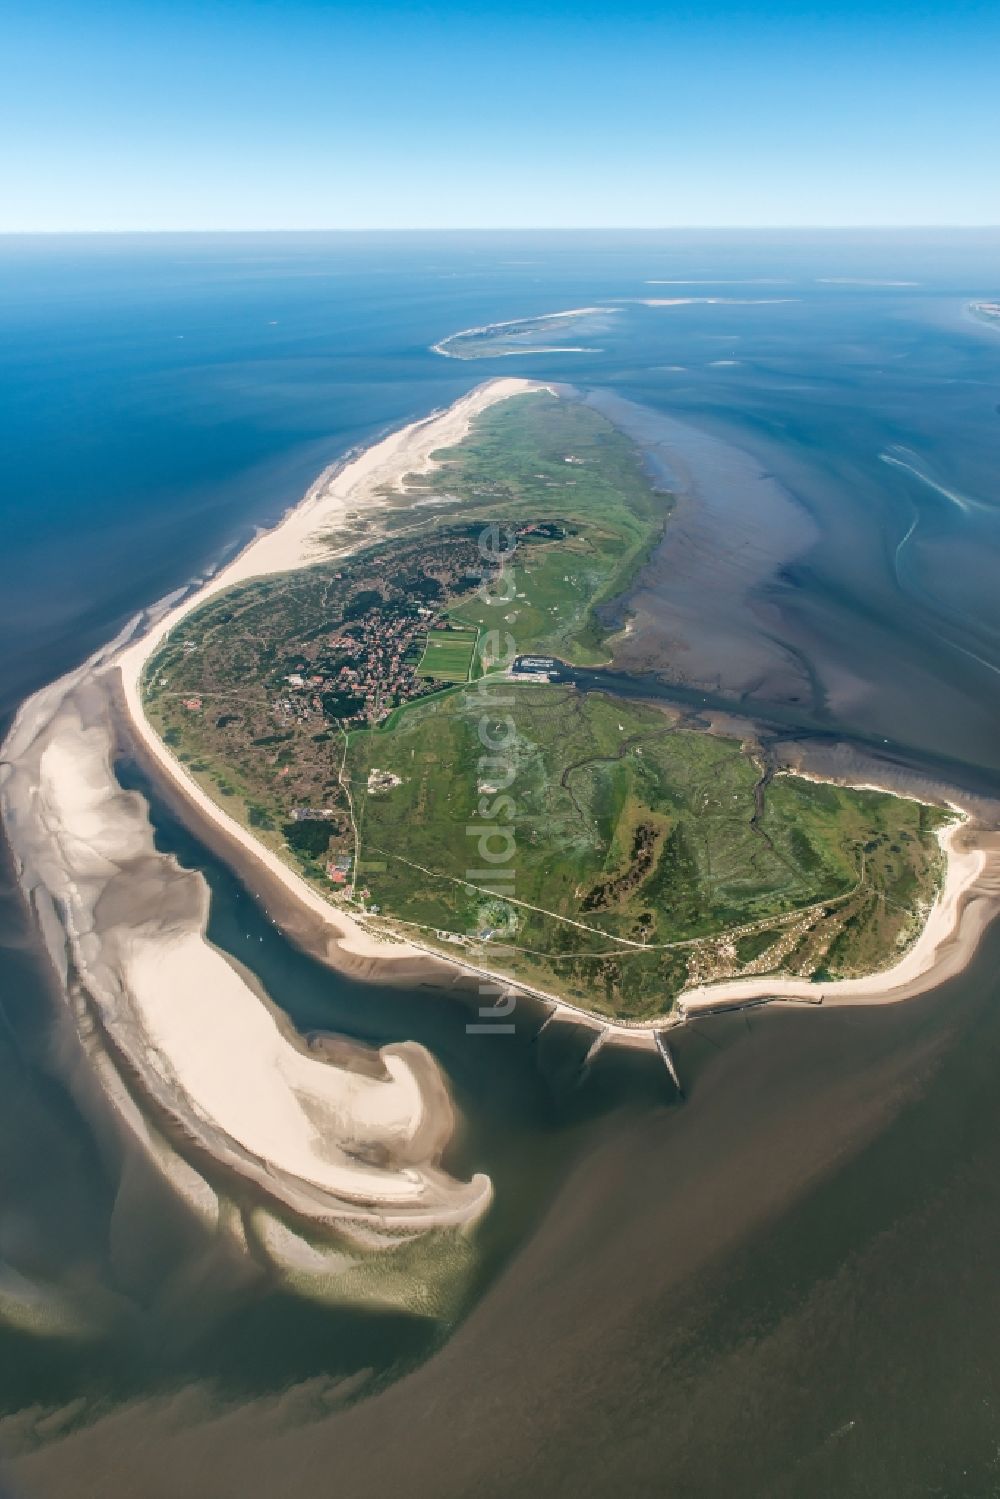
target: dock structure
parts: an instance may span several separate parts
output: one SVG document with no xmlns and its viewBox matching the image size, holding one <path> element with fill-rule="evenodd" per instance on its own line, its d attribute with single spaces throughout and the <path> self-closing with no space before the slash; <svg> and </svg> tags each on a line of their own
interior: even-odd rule
<svg viewBox="0 0 1000 1499">
<path fill-rule="evenodd" d="M 556 658 L 536 656 L 519 656 L 514 660 L 507 674 L 510 680 L 525 681 L 548 682 L 558 675 L 561 664 Z"/>
<path fill-rule="evenodd" d="M 653 1034 L 658 1051 L 681 1099 L 685 1097 L 673 1056 L 662 1030 L 655 1030 Z"/>
<path fill-rule="evenodd" d="M 581 1080 L 587 1075 L 594 1060 L 598 1053 L 611 1036 L 611 1027 L 603 1026 L 588 1049 L 581 1063 Z"/>
<path fill-rule="evenodd" d="M 558 1008 L 553 1005 L 536 1033 L 534 1040 L 537 1041 L 549 1025 L 558 1018 L 559 1012 Z"/>
</svg>

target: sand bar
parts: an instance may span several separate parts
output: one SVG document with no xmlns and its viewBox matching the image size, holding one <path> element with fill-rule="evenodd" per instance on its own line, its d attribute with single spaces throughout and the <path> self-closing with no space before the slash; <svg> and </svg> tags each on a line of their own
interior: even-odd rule
<svg viewBox="0 0 1000 1499">
<path fill-rule="evenodd" d="M 427 1051 L 411 1042 L 379 1050 L 345 1046 L 336 1060 L 308 1047 L 247 972 L 205 939 L 210 894 L 204 878 L 156 850 L 144 799 L 121 788 L 114 775 L 107 698 L 101 675 L 73 682 L 62 700 L 28 733 L 17 759 L 4 765 L 3 805 L 22 880 L 62 957 L 57 959 L 79 1020 L 101 1036 L 103 1054 L 173 1135 L 257 1185 L 273 1203 L 324 1227 L 367 1237 L 404 1229 L 413 1232 L 474 1221 L 489 1203 L 490 1183 L 480 1174 L 467 1183 L 452 1179 L 436 1165 L 455 1125 L 445 1081 Z"/>
</svg>

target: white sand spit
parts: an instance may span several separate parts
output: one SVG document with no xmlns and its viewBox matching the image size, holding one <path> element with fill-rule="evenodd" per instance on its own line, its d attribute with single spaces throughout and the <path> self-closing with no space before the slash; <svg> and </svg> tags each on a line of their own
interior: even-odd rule
<svg viewBox="0 0 1000 1499">
<path fill-rule="evenodd" d="M 97 682 L 84 678 L 31 729 L 22 716 L 19 758 L 3 765 L 3 802 L 24 885 L 37 906 L 59 914 L 46 925 L 50 942 L 60 929 L 66 955 L 57 961 L 96 1016 L 103 1044 L 98 1075 L 132 1133 L 141 1135 L 120 1096 L 123 1081 L 168 1129 L 257 1185 L 271 1202 L 365 1249 L 392 1247 L 398 1234 L 470 1224 L 486 1209 L 491 1185 L 481 1174 L 461 1183 L 436 1165 L 455 1125 L 445 1081 L 425 1048 L 409 1042 L 372 1052 L 343 1043 L 335 1061 L 308 1047 L 249 975 L 206 940 L 209 893 L 205 880 L 156 850 L 144 800 L 121 789 L 112 771 L 107 701 Z"/>
</svg>

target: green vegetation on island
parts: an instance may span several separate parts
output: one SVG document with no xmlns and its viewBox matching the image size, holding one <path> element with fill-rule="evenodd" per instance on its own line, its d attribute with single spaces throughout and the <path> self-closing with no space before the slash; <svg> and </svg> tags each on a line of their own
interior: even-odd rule
<svg viewBox="0 0 1000 1499">
<path fill-rule="evenodd" d="M 754 756 L 737 742 L 690 728 L 657 708 L 554 685 L 490 682 L 488 691 L 468 690 L 434 696 L 398 715 L 392 727 L 352 735 L 346 765 L 358 835 L 359 873 L 369 901 L 432 940 L 461 944 L 480 962 L 592 1009 L 635 1019 L 663 1014 L 684 986 L 725 976 L 781 970 L 806 976 L 872 971 L 917 932 L 922 904 L 934 890 L 939 852 L 932 834 L 940 814 L 916 802 L 779 775 L 768 782 Z M 504 745 L 500 753 L 483 746 L 483 736 Z"/>
<path fill-rule="evenodd" d="M 471 440 L 444 453 L 446 472 L 412 480 L 413 492 L 447 490 L 448 503 L 464 519 L 478 513 L 497 527 L 496 549 L 507 549 L 510 527 L 526 527 L 499 583 L 453 600 L 448 614 L 453 621 L 514 638 L 519 653 L 545 652 L 575 665 L 599 664 L 607 659 L 601 607 L 622 594 L 662 533 L 671 499 L 652 487 L 635 446 L 603 416 L 583 404 L 541 393 L 502 402 L 482 413 Z M 437 521 L 439 527 L 448 523 L 448 513 Z"/>
<path fill-rule="evenodd" d="M 149 718 L 204 788 L 319 889 L 428 946 L 568 998 L 588 1009 L 634 1020 L 663 1015 L 685 987 L 718 978 L 780 971 L 817 979 L 884 968 L 915 937 L 935 893 L 943 861 L 935 834 L 945 814 L 916 802 L 768 773 L 752 747 L 707 732 L 653 706 L 539 681 L 514 681 L 504 669 L 514 654 L 545 653 L 583 666 L 607 659 L 604 606 L 620 597 L 663 529 L 670 501 L 650 484 L 635 448 L 599 414 L 583 404 L 541 394 L 506 400 L 481 415 L 467 441 L 443 454 L 440 468 L 406 483 L 408 526 L 342 560 L 255 581 L 218 596 L 177 627 L 148 665 L 144 695 Z"/>
</svg>

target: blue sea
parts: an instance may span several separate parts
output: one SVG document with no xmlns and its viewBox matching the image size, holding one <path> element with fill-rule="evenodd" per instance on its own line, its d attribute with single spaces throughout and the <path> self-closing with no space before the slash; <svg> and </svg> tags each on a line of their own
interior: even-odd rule
<svg viewBox="0 0 1000 1499">
<path fill-rule="evenodd" d="M 433 1047 L 452 1081 L 464 1121 L 453 1164 L 492 1172 L 498 1202 L 484 1233 L 481 1276 L 456 1327 L 321 1310 L 282 1291 L 199 1285 L 192 1246 L 165 1200 L 136 1202 L 83 1116 L 56 1042 L 53 986 L 7 861 L 0 890 L 0 1441 L 18 1494 L 119 1496 L 362 1495 L 393 1485 L 410 1495 L 995 1493 L 1000 1327 L 998 1244 L 1000 990 L 995 933 L 960 980 L 898 1013 L 763 1016 L 691 1031 L 679 1048 L 689 1096 L 680 1106 L 650 1063 L 608 1053 L 581 1075 L 586 1041 L 526 1011 L 508 1047 L 468 1039 L 457 1001 L 426 990 L 404 995 L 348 983 L 292 947 L 135 766 L 125 773 L 150 796 L 161 845 L 205 870 L 213 889 L 212 939 L 251 965 L 298 1023 L 380 1041 L 412 1036 Z M 647 656 L 621 664 L 768 722 L 790 738 L 844 742 L 898 770 L 996 797 L 1000 790 L 1000 330 L 969 314 L 969 304 L 1000 297 L 1000 233 L 735 233 L 121 236 L 0 238 L 0 731 L 25 696 L 77 664 L 138 610 L 216 565 L 293 503 L 326 463 L 500 373 L 569 383 L 630 426 L 661 482 L 685 490 L 676 535 L 635 591 Z M 459 330 L 597 304 L 616 308 L 589 352 L 449 360 L 431 346 Z M 95 1310 L 87 1333 L 46 1321 L 52 1297 L 84 1292 Z"/>
</svg>

